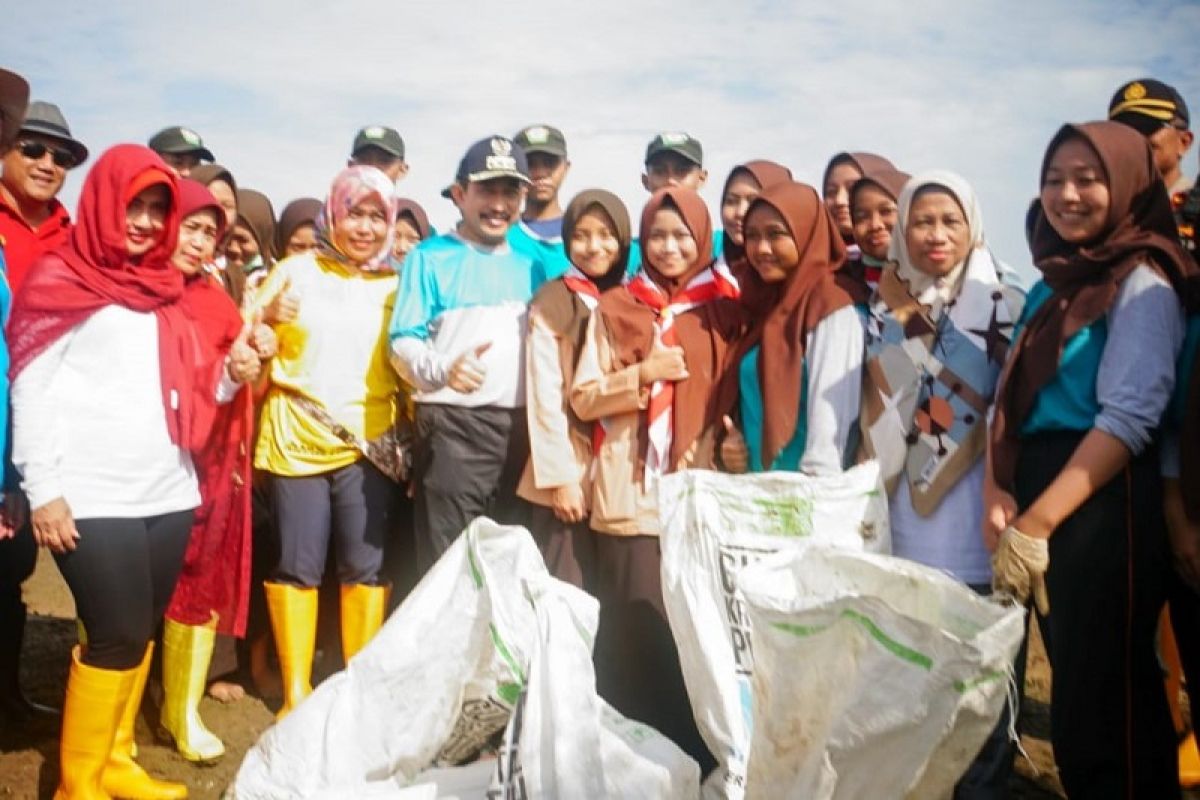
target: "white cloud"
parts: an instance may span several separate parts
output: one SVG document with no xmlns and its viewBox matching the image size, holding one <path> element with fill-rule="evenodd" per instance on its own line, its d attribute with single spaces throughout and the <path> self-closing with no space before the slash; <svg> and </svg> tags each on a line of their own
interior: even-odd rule
<svg viewBox="0 0 1200 800">
<path fill-rule="evenodd" d="M 1001 256 L 1019 266 L 1028 261 L 1021 225 L 1045 143 L 1061 121 L 1102 117 L 1110 94 L 1123 80 L 1151 73 L 1175 85 L 1200 108 L 1200 73 L 1195 48 L 1200 6 L 1169 3 L 979 3 L 851 0 L 834 4 L 710 0 L 519 5 L 477 2 L 211 2 L 200 6 L 138 0 L 118 5 L 77 2 L 52 14 L 29 4 L 7 12 L 4 64 L 30 77 L 35 96 L 59 102 L 77 132 L 96 152 L 119 140 L 143 140 L 164 124 L 193 125 L 242 183 L 267 191 L 279 208 L 294 195 L 321 195 L 344 159 L 355 129 L 366 123 L 392 124 L 405 136 L 412 170 L 401 189 L 424 204 L 439 228 L 451 224 L 454 209 L 438 196 L 466 146 L 478 137 L 545 120 L 567 133 L 573 166 L 564 194 L 596 184 L 624 197 L 635 217 L 645 196 L 638 180 L 646 141 L 659 129 L 686 129 L 704 141 L 710 177 L 705 194 L 715 211 L 720 185 L 732 164 L 756 157 L 771 157 L 791 166 L 799 178 L 815 183 L 830 153 L 851 148 L 878 151 L 910 171 L 942 165 L 965 174 L 981 195 L 991 241 Z M 72 203 L 83 175 L 75 174 L 63 198 Z"/>
</svg>

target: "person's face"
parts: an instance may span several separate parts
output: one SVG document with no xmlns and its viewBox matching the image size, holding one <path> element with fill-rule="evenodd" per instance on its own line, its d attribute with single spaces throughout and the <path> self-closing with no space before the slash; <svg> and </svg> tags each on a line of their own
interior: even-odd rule
<svg viewBox="0 0 1200 800">
<path fill-rule="evenodd" d="M 48 203 L 62 189 L 68 167 L 55 162 L 55 151 L 67 152 L 62 143 L 52 138 L 32 133 L 22 133 L 14 145 L 3 157 L 3 174 L 0 179 L 17 200 L 35 203 Z M 45 150 L 38 157 L 28 156 L 22 151 Z"/>
<path fill-rule="evenodd" d="M 620 245 L 614 226 L 607 213 L 598 207 L 593 207 L 584 212 L 577 220 L 567 247 L 570 262 L 591 278 L 599 278 L 608 274 L 613 267 L 618 256 Z"/>
<path fill-rule="evenodd" d="M 353 154 L 348 164 L 352 165 L 372 166 L 382 171 L 394 183 L 404 176 L 408 169 L 406 162 L 402 159 L 380 148 L 372 146 L 367 146 Z"/>
<path fill-rule="evenodd" d="M 392 255 L 395 260 L 402 261 L 421 241 L 420 232 L 415 224 L 405 214 L 401 214 L 397 219 L 395 226 L 392 248 Z"/>
<path fill-rule="evenodd" d="M 526 189 L 519 179 L 505 177 L 453 185 L 452 196 L 462 215 L 462 222 L 458 230 L 467 240 L 488 246 L 499 245 L 504 241 L 510 227 L 516 218 Z"/>
<path fill-rule="evenodd" d="M 851 213 L 852 217 L 854 238 L 864 254 L 881 261 L 886 260 L 891 239 L 891 233 L 896 223 L 898 210 L 895 201 L 877 185 L 868 183 L 854 193 Z"/>
<path fill-rule="evenodd" d="M 189 177 L 191 172 L 200 162 L 200 158 L 198 154 L 194 152 L 188 152 L 184 153 L 161 153 L 159 154 L 168 167 L 169 167 L 181 177 Z"/>
<path fill-rule="evenodd" d="M 916 269 L 930 276 L 939 277 L 946 275 L 967 258 L 971 245 L 969 229 L 965 215 L 957 200 L 945 191 L 933 190 L 920 193 L 912 203 L 905 233 L 905 239 L 911 262 Z"/>
<path fill-rule="evenodd" d="M 646 239 L 646 260 L 665 278 L 676 278 L 686 274 L 698 257 L 699 252 L 698 245 L 692 233 L 677 210 L 669 207 L 664 207 L 656 211 Z"/>
<path fill-rule="evenodd" d="M 227 230 L 232 230 L 236 224 L 237 214 L 237 200 L 235 192 L 231 185 L 223 180 L 217 179 L 208 184 L 208 188 L 220 205 L 224 213 Z"/>
<path fill-rule="evenodd" d="M 162 240 L 165 229 L 165 221 L 170 209 L 171 196 L 168 187 L 162 184 L 155 184 L 144 189 L 131 200 L 126 209 L 125 242 L 127 254 L 136 260 L 154 248 Z"/>
<path fill-rule="evenodd" d="M 532 182 L 528 192 L 528 199 L 544 204 L 548 203 L 555 199 L 570 166 L 569 161 L 561 157 L 547 153 L 535 152 L 527 155 L 529 176 Z"/>
<path fill-rule="evenodd" d="M 834 220 L 843 238 L 853 236 L 853 227 L 849 204 L 850 190 L 854 183 L 862 177 L 862 173 L 852 162 L 840 161 L 830 170 L 823 188 L 824 203 L 830 215 Z"/>
<path fill-rule="evenodd" d="M 683 188 L 699 191 L 705 184 L 707 177 L 707 171 L 678 153 L 668 151 L 655 154 L 646 164 L 646 171 L 642 176 L 643 186 L 652 193 L 664 187 Z"/>
<path fill-rule="evenodd" d="M 291 233 L 285 246 L 284 257 L 315 250 L 318 246 L 314 224 L 306 223 L 299 226 Z"/>
<path fill-rule="evenodd" d="M 388 230 L 388 213 L 382 201 L 377 197 L 371 196 L 360 201 L 352 207 L 336 223 L 333 230 L 334 242 L 338 250 L 351 260 L 359 264 L 365 264 L 378 254 L 386 241 Z"/>
<path fill-rule="evenodd" d="M 753 175 L 744 170 L 739 170 L 731 178 L 723 196 L 720 214 L 725 234 L 729 236 L 735 245 L 742 246 L 744 242 L 743 224 L 745 216 L 750 204 L 761 192 L 761 187 Z"/>
<path fill-rule="evenodd" d="M 777 209 L 767 204 L 760 204 L 747 214 L 744 224 L 746 255 L 752 266 L 765 283 L 777 283 L 784 280 L 797 269 L 800 259 L 796 242 L 784 219 Z"/>
<path fill-rule="evenodd" d="M 1167 176 L 1175 173 L 1179 170 L 1183 159 L 1193 140 L 1192 131 L 1180 129 L 1169 125 L 1165 125 L 1146 138 L 1151 148 L 1156 168 L 1161 176 Z"/>
<path fill-rule="evenodd" d="M 1082 138 L 1072 137 L 1065 140 L 1057 147 L 1048 163 L 1040 194 L 1043 209 L 1049 223 L 1063 240 L 1072 244 L 1084 244 L 1098 237 L 1104 230 L 1111 202 L 1107 175 L 1096 151 Z"/>
<path fill-rule="evenodd" d="M 252 262 L 261 252 L 256 238 L 250 228 L 239 221 L 234 227 L 225 246 L 225 256 L 227 265 L 234 268 L 243 267 Z"/>
<path fill-rule="evenodd" d="M 212 260 L 217 242 L 218 223 L 216 210 L 206 208 L 186 217 L 180 225 L 179 235 L 175 251 L 172 257 L 172 263 L 182 272 L 188 276 L 198 273 L 204 264 Z"/>
</svg>

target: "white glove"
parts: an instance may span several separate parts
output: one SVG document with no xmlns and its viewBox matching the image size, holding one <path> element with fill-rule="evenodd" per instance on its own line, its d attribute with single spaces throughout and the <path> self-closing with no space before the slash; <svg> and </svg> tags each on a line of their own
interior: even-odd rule
<svg viewBox="0 0 1200 800">
<path fill-rule="evenodd" d="M 993 589 L 997 592 L 1007 592 L 1024 606 L 1032 594 L 1039 613 L 1044 616 L 1049 613 L 1049 603 L 1045 580 L 1045 576 L 1049 563 L 1048 539 L 1042 539 L 1029 536 L 1010 525 L 1002 533 L 992 560 L 993 576 Z"/>
</svg>

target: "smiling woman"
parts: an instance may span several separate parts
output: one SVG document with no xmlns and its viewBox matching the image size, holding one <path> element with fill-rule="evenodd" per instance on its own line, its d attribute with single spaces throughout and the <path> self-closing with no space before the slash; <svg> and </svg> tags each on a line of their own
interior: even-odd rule
<svg viewBox="0 0 1200 800">
<path fill-rule="evenodd" d="M 382 625 L 388 590 L 381 577 L 384 540 L 391 535 L 398 496 L 397 478 L 378 457 L 407 407 L 403 386 L 389 364 L 385 333 L 396 295 L 396 277 L 390 268 L 391 240 L 396 214 L 393 184 L 375 167 L 353 166 L 336 176 L 317 222 L 318 250 L 290 256 L 276 265 L 262 285 L 246 299 L 250 308 L 263 311 L 278 335 L 279 353 L 271 366 L 254 465 L 267 474 L 275 507 L 281 552 L 265 590 L 286 693 L 281 718 L 311 691 L 311 676 L 319 586 L 331 537 L 335 540 L 340 584 L 343 656 L 348 661 Z"/>
</svg>

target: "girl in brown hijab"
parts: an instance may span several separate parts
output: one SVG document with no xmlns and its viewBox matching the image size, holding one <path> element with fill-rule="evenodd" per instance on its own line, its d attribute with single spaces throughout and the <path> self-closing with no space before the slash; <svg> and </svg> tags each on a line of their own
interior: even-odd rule
<svg viewBox="0 0 1200 800">
<path fill-rule="evenodd" d="M 590 319 L 571 394 L 572 407 L 582 420 L 598 421 L 590 523 L 595 535 L 595 593 L 602 606 L 595 652 L 598 691 L 619 711 L 661 730 L 708 769 L 715 763 L 696 730 L 663 604 L 658 540 L 657 485 L 660 475 L 688 467 L 711 468 L 717 390 L 743 326 L 743 313 L 724 279 L 712 269 L 711 223 L 703 200 L 692 190 L 669 188 L 656 191 L 643 211 L 640 225 L 641 270 L 626 284 L 603 293 Z"/>
<path fill-rule="evenodd" d="M 1052 741 L 1064 786 L 1071 797 L 1179 797 L 1174 736 L 1153 643 L 1169 569 L 1162 511 L 1156 431 L 1171 394 L 1184 326 L 1178 291 L 1194 267 L 1178 243 L 1168 197 L 1143 136 L 1117 122 L 1064 125 L 1050 142 L 1041 169 L 1041 207 L 1033 222 L 1032 255 L 1044 278 L 1030 291 L 998 393 L 990 440 L 990 473 L 985 483 L 985 539 L 994 550 L 994 585 L 1023 601 L 1034 595 L 1052 667 Z"/>
<path fill-rule="evenodd" d="M 745 253 L 743 230 L 743 222 L 750 205 L 764 190 L 776 184 L 793 180 L 789 168 L 768 160 L 752 160 L 734 167 L 726 181 L 722 193 L 720 216 L 723 227 L 721 260 L 732 275 L 740 284 L 745 273 L 750 269 Z"/>
<path fill-rule="evenodd" d="M 888 259 L 888 250 L 898 215 L 897 200 L 910 175 L 892 168 L 868 172 L 852 185 L 849 199 L 854 241 L 860 254 L 848 262 L 841 274 L 849 281 L 847 288 L 855 298 L 856 303 L 865 304 L 878 285 L 885 263 Z"/>
<path fill-rule="evenodd" d="M 746 253 L 754 272 L 746 276 L 747 290 L 754 286 L 762 296 L 772 298 L 760 325 L 741 343 L 735 373 L 728 374 L 721 407 L 731 408 L 734 390 L 744 438 L 727 415 L 723 421 L 727 434 L 721 450 L 724 467 L 732 471 L 796 470 L 817 475 L 842 471 L 850 435 L 857 422 L 863 353 L 863 327 L 850 295 L 834 276 L 845 260 L 845 246 L 813 187 L 790 181 L 765 190 L 751 205 L 744 223 Z"/>
<path fill-rule="evenodd" d="M 571 265 L 564 276 L 543 285 L 531 302 L 526 353 L 526 402 L 531 454 L 517 492 L 531 503 L 530 527 L 552 574 L 581 588 L 590 588 L 588 577 L 592 536 L 587 521 L 591 490 L 592 424 L 581 421 L 569 406 L 570 391 L 589 319 L 603 292 L 619 284 L 625 272 L 631 241 L 630 219 L 623 203 L 608 191 L 593 189 L 578 194 L 568 206 L 563 216 L 562 239 Z"/>
<path fill-rule="evenodd" d="M 392 249 L 392 258 L 395 271 L 399 273 L 405 258 L 410 251 L 434 233 L 423 207 L 414 200 L 403 198 L 397 198 L 397 214 Z"/>
<path fill-rule="evenodd" d="M 322 207 L 322 201 L 312 197 L 303 197 L 291 201 L 284 208 L 280 215 L 275 230 L 274 252 L 280 260 L 292 255 L 317 249 L 319 245 L 316 235 L 316 221 Z"/>
<path fill-rule="evenodd" d="M 274 263 L 275 218 L 271 202 L 262 192 L 241 187 L 237 190 L 238 209 L 236 222 L 226 244 L 226 259 L 225 280 L 228 291 L 237 303 L 242 304 L 244 295 L 255 290 L 270 270 Z"/>
<path fill-rule="evenodd" d="M 844 242 L 849 248 L 849 255 L 852 259 L 857 256 L 850 210 L 850 192 L 855 183 L 869 173 L 874 174 L 884 170 L 896 170 L 895 166 L 886 158 L 867 152 L 841 152 L 834 155 L 827 164 L 822 177 L 822 195 L 826 208 L 833 219 Z"/>
</svg>

